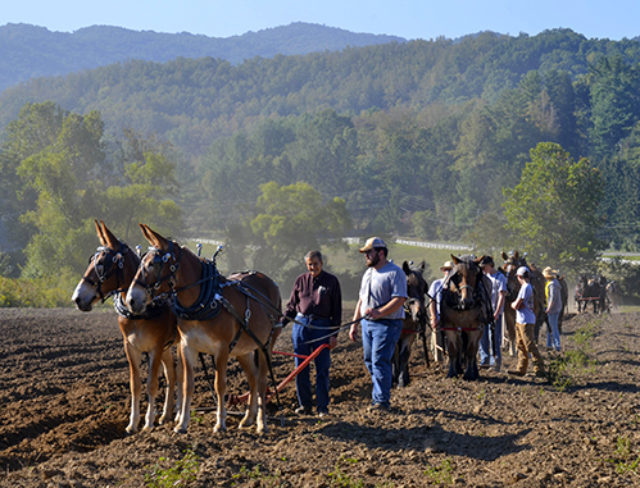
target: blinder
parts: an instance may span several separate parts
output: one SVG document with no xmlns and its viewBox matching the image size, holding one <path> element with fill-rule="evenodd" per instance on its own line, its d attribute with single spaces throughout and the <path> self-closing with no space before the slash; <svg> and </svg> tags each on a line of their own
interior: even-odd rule
<svg viewBox="0 0 640 488">
<path fill-rule="evenodd" d="M 103 302 L 112 295 L 120 291 L 120 284 L 123 278 L 124 260 L 124 254 L 130 249 L 124 244 L 119 241 L 119 249 L 114 249 L 107 246 L 99 246 L 94 254 L 89 259 L 89 263 L 93 263 L 93 268 L 97 279 L 97 283 L 88 276 L 83 276 L 82 280 L 95 287 L 98 294 Z M 116 271 L 117 284 L 116 289 L 105 295 L 102 291 L 102 284 Z"/>
<path fill-rule="evenodd" d="M 151 254 L 151 259 L 146 265 L 141 268 L 144 281 L 136 280 L 136 284 L 144 287 L 148 295 L 153 296 L 154 290 L 158 291 L 163 282 L 167 281 L 169 288 L 173 290 L 175 279 L 175 274 L 178 270 L 181 253 L 176 257 L 174 250 L 175 246 L 173 241 L 169 241 L 169 248 L 167 251 L 154 247 L 149 247 L 146 253 L 142 256 L 141 261 L 144 263 L 146 257 Z M 148 282 L 148 268 L 153 268 L 156 279 L 152 284 Z M 169 262 L 169 271 L 168 275 L 160 276 L 161 270 Z"/>
</svg>

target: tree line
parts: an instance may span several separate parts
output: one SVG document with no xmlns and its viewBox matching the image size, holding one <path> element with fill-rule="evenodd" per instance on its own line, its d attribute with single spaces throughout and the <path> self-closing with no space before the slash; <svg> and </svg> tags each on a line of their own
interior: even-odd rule
<svg viewBox="0 0 640 488">
<path fill-rule="evenodd" d="M 480 249 L 524 247 L 554 265 L 588 266 L 605 247 L 638 250 L 640 75 L 636 41 L 590 41 L 567 30 L 514 38 L 487 33 L 455 43 L 445 40 L 351 49 L 338 53 L 253 60 L 236 67 L 218 60 L 180 60 L 164 65 L 136 62 L 56 80 L 46 89 L 42 80 L 15 91 L 17 104 L 42 88 L 42 93 L 63 94 L 65 102 L 27 102 L 8 124 L 0 153 L 3 247 L 24 257 L 18 267 L 23 276 L 42 276 L 52 258 L 76 270 L 85 264 L 86 250 L 94 247 L 93 218 L 102 218 L 127 240 L 139 220 L 156 226 L 162 232 L 178 236 L 183 231 L 224 234 L 235 250 L 234 266 L 270 267 L 285 276 L 306 248 L 319 246 L 345 235 L 399 234 L 428 239 L 471 241 Z M 206 135 L 207 149 L 185 150 L 184 141 Z M 67 109 L 82 104 L 102 106 L 101 110 Z M 1 114 L 9 114 L 7 97 L 2 97 Z M 166 143 L 179 130 L 187 139 Z M 209 99 L 195 94 L 206 85 Z"/>
</svg>

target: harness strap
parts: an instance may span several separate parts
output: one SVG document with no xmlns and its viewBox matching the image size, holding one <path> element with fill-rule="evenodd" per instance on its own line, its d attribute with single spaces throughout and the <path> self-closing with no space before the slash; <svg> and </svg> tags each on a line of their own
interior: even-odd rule
<svg viewBox="0 0 640 488">
<path fill-rule="evenodd" d="M 245 318 L 241 317 L 229 301 L 225 297 L 221 295 L 220 300 L 225 309 L 233 316 L 240 325 L 240 330 L 235 334 L 238 339 L 241 333 L 244 332 L 248 334 L 262 351 L 266 359 L 272 383 L 276 393 L 276 399 L 279 410 L 281 406 L 278 392 L 272 365 L 271 356 L 267 348 L 268 344 L 262 344 L 256 335 L 249 327 L 248 320 L 249 322 L 250 314 L 249 301 L 250 297 L 246 294 L 247 300 L 247 308 L 245 314 Z M 231 345 L 235 346 L 232 341 Z"/>
</svg>

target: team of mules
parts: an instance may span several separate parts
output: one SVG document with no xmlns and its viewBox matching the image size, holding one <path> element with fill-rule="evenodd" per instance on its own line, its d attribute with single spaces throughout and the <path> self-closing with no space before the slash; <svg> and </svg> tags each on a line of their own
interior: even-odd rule
<svg viewBox="0 0 640 488">
<path fill-rule="evenodd" d="M 576 303 L 576 309 L 578 313 L 586 311 L 590 303 L 594 314 L 605 311 L 610 312 L 611 299 L 610 296 L 614 287 L 614 282 L 609 282 L 603 275 L 589 277 L 588 275 L 584 274 L 579 277 L 579 279 L 574 291 L 574 299 Z"/>
<path fill-rule="evenodd" d="M 265 408 L 272 347 L 280 331 L 279 324 L 282 306 L 279 288 L 268 276 L 256 271 L 235 273 L 225 277 L 218 272 L 214 258 L 210 260 L 197 256 L 187 248 L 141 224 L 142 233 L 151 246 L 142 257 L 116 238 L 103 222 L 95 221 L 99 244 L 71 298 L 81 311 L 90 311 L 95 303 L 113 296 L 129 365 L 131 397 L 131 412 L 127 432 L 136 433 L 140 420 L 141 382 L 140 366 L 143 353 L 148 353 L 149 367 L 146 392 L 148 404 L 143 430 L 153 429 L 156 414 L 154 406 L 158 390 L 159 367 L 162 363 L 167 386 L 160 424 L 174 417 L 176 432 L 186 432 L 190 419 L 196 357 L 203 353 L 213 356 L 215 364 L 215 387 L 217 402 L 216 432 L 226 430 L 226 406 L 225 402 L 227 365 L 231 357 L 236 357 L 247 377 L 249 390 L 246 412 L 239 427 L 255 426 L 258 434 L 267 430 Z M 460 375 L 471 381 L 479 376 L 476 358 L 483 327 L 490 322 L 493 313 L 490 297 L 491 285 L 479 266 L 482 257 L 451 255 L 454 265 L 443 284 L 439 329 L 446 337 L 449 377 Z M 403 269 L 407 277 L 408 292 L 402 336 L 397 345 L 393 363 L 394 382 L 400 386 L 409 384 L 409 353 L 417 336 L 421 337 L 426 361 L 429 366 L 426 339 L 431 333 L 427 329 L 427 293 L 428 285 L 423 276 L 425 263 L 416 266 L 404 261 Z M 527 261 L 517 251 L 509 256 L 503 254 L 509 285 L 509 292 L 504 314 L 509 342 L 515 344 L 515 318 L 509 305 L 517 295 L 515 271 Z M 532 278 L 537 316 L 544 302 L 544 280 L 538 281 L 535 269 Z M 177 346 L 177 376 L 172 349 L 173 345 Z"/>
</svg>

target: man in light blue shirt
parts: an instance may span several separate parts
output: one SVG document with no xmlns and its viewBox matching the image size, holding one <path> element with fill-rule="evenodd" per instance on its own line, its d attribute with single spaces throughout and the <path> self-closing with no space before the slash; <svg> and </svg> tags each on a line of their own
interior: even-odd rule
<svg viewBox="0 0 640 488">
<path fill-rule="evenodd" d="M 495 264 L 492 256 L 485 256 L 480 263 L 482 269 L 491 284 L 491 301 L 493 313 L 493 329 L 486 323 L 479 344 L 480 367 L 486 367 L 493 366 L 495 371 L 500 371 L 502 359 L 501 353 L 502 341 L 502 317 L 505 300 L 507 293 L 507 280 L 505 276 L 495 268 Z"/>
<path fill-rule="evenodd" d="M 387 259 L 388 249 L 383 240 L 377 237 L 371 237 L 359 251 L 364 254 L 368 268 L 362 279 L 358 302 L 352 319 L 361 323 L 364 360 L 373 382 L 371 410 L 390 410 L 390 395 L 392 383 L 392 359 L 396 344 L 401 334 L 404 315 L 403 305 L 407 297 L 407 284 L 406 275 L 402 269 Z M 357 341 L 358 322 L 354 322 L 348 334 L 352 341 Z"/>
</svg>

